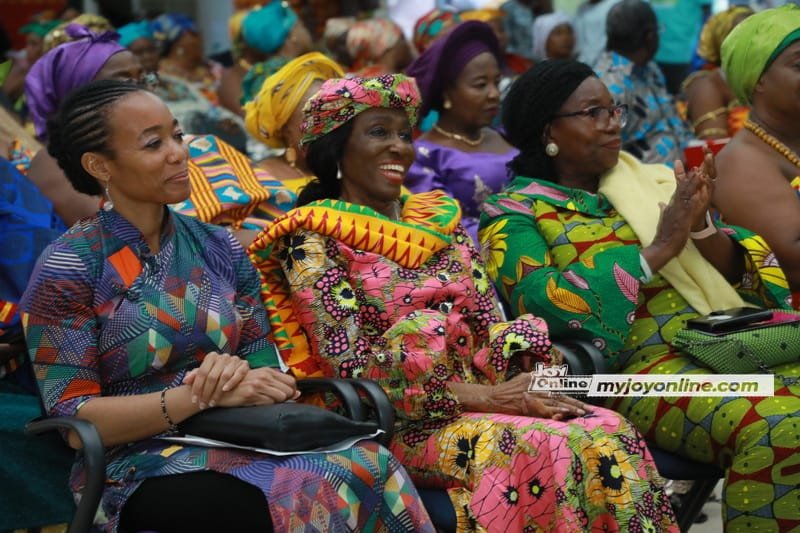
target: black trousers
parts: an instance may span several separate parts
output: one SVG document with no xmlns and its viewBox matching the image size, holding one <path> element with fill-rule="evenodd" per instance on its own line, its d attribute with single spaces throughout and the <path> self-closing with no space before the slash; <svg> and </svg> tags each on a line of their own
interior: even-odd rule
<svg viewBox="0 0 800 533">
<path fill-rule="evenodd" d="M 148 531 L 161 533 L 182 532 L 273 532 L 268 506 L 263 493 L 256 487 L 229 475 L 211 471 L 202 471 L 157 477 L 145 480 L 131 496 L 121 511 L 119 529 L 125 533 Z"/>
</svg>

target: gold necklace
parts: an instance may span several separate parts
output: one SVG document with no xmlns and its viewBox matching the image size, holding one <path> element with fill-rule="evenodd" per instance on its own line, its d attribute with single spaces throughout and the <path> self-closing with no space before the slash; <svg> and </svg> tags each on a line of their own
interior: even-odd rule
<svg viewBox="0 0 800 533">
<path fill-rule="evenodd" d="M 776 138 L 765 131 L 762 127 L 748 119 L 745 122 L 743 127 L 756 135 L 761 140 L 776 151 L 782 155 L 795 166 L 800 168 L 800 157 L 790 148 Z"/>
<path fill-rule="evenodd" d="M 444 130 L 436 123 L 433 127 L 437 132 L 444 136 L 466 144 L 472 147 L 477 147 L 482 143 L 484 139 L 484 134 L 482 130 L 477 140 L 472 140 L 464 136 Z"/>
</svg>

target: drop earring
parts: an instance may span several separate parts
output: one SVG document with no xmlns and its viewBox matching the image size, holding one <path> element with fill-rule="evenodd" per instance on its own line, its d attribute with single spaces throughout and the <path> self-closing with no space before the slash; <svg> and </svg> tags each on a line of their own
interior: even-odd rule
<svg viewBox="0 0 800 533">
<path fill-rule="evenodd" d="M 284 157 L 286 161 L 292 168 L 296 168 L 297 153 L 295 149 L 291 147 L 287 147 L 285 150 Z"/>
<path fill-rule="evenodd" d="M 443 108 L 448 110 L 452 108 L 452 104 L 450 100 L 446 98 L 445 97 L 443 104 Z"/>
<path fill-rule="evenodd" d="M 337 163 L 337 170 L 336 179 L 338 180 L 342 180 L 342 174 L 340 166 Z"/>
<path fill-rule="evenodd" d="M 551 142 L 546 145 L 545 150 L 546 154 L 550 157 L 554 157 L 558 155 L 559 151 L 559 148 L 557 144 L 553 142 Z"/>
<path fill-rule="evenodd" d="M 107 182 L 104 189 L 105 198 L 103 202 L 102 209 L 106 211 L 111 211 L 114 207 L 109 190 L 109 186 Z"/>
</svg>

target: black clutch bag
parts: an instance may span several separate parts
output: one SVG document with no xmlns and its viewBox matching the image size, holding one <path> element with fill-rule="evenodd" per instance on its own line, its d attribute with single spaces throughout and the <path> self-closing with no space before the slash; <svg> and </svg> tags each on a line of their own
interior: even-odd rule
<svg viewBox="0 0 800 533">
<path fill-rule="evenodd" d="M 323 408 L 301 403 L 288 402 L 273 405 L 227 408 L 214 408 L 205 410 L 187 419 L 177 426 L 181 433 L 230 443 L 236 445 L 269 449 L 288 452 L 309 451 L 336 443 L 351 437 L 368 437 L 374 435 L 379 428 L 377 422 L 354 420 Z"/>
</svg>

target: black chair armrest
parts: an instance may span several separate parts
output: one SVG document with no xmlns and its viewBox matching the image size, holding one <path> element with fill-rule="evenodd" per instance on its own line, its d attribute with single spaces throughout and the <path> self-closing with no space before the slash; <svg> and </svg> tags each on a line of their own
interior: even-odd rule
<svg viewBox="0 0 800 533">
<path fill-rule="evenodd" d="M 304 393 L 331 392 L 341 401 L 344 410 L 347 417 L 357 421 L 362 421 L 366 420 L 366 415 L 364 407 L 360 400 L 358 393 L 353 387 L 349 380 L 334 378 L 306 378 L 297 381 L 297 386 L 300 391 Z"/>
<path fill-rule="evenodd" d="M 82 444 L 82 448 L 79 453 L 83 454 L 86 473 L 86 484 L 83 490 L 72 521 L 68 529 L 68 533 L 82 533 L 90 530 L 103 493 L 106 476 L 105 469 L 105 450 L 99 434 L 94 425 L 90 421 L 69 417 L 56 417 L 35 419 L 27 423 L 25 428 L 26 434 L 37 435 L 58 429 L 74 431 Z"/>
<path fill-rule="evenodd" d="M 590 342 L 581 340 L 569 339 L 561 339 L 557 341 L 553 341 L 553 345 L 564 355 L 564 361 L 568 366 L 571 374 L 578 375 L 590 375 L 607 373 L 608 369 L 607 363 L 601 351 Z"/>
<path fill-rule="evenodd" d="M 377 440 L 385 446 L 388 446 L 394 434 L 395 410 L 388 398 L 385 392 L 378 384 L 373 381 L 362 379 L 349 379 L 348 381 L 357 389 L 364 394 L 364 397 L 369 400 L 379 426 L 384 432 Z"/>
</svg>

